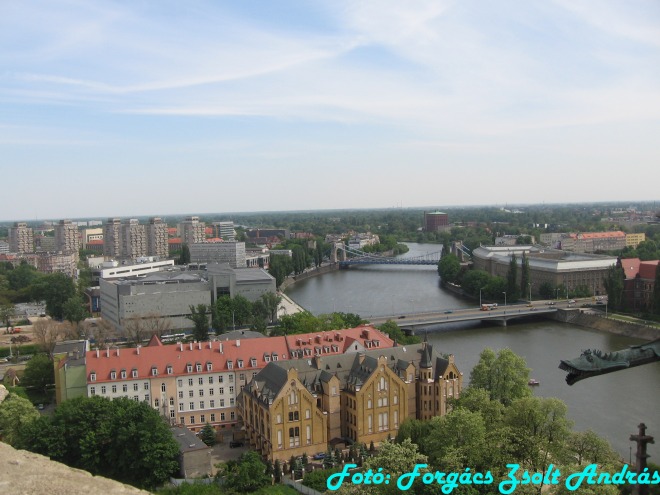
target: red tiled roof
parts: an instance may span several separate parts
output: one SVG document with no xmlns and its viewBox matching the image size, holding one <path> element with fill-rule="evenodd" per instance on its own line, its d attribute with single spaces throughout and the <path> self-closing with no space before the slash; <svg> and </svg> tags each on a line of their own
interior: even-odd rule
<svg viewBox="0 0 660 495">
<path fill-rule="evenodd" d="M 224 241 L 222 239 L 218 237 L 213 237 L 215 238 L 208 238 L 204 241 L 206 242 L 209 243 L 219 243 Z"/>
<path fill-rule="evenodd" d="M 214 231 L 215 230 L 211 227 L 205 227 L 205 234 L 208 235 L 212 235 Z"/>
<path fill-rule="evenodd" d="M 102 245 L 104 244 L 104 240 L 100 239 L 96 240 L 91 240 L 87 242 L 87 245 Z"/>
<path fill-rule="evenodd" d="M 120 371 L 126 370 L 126 379 L 132 379 L 132 369 L 137 369 L 137 379 L 153 378 L 152 368 L 156 368 L 159 376 L 168 377 L 186 375 L 191 375 L 187 371 L 187 364 L 193 365 L 193 374 L 198 373 L 195 366 L 200 363 L 203 372 L 207 372 L 207 363 L 212 363 L 212 372 L 216 373 L 228 370 L 228 361 L 232 361 L 234 371 L 242 370 L 249 371 L 262 369 L 267 363 L 263 356 L 277 354 L 279 360 L 288 359 L 285 337 L 269 337 L 271 338 L 234 340 L 144 347 L 87 351 L 86 356 L 87 379 L 88 383 L 100 383 L 113 381 L 110 377 L 111 371 L 115 371 L 119 380 L 121 376 Z M 96 373 L 96 382 L 91 382 L 90 377 L 91 373 Z M 167 374 L 167 366 L 172 366 L 172 374 Z M 239 368 L 238 359 L 243 359 L 243 367 Z M 256 359 L 256 366 L 251 366 L 251 358 Z"/>
<path fill-rule="evenodd" d="M 176 236 L 178 232 L 176 227 L 170 227 L 166 230 L 168 231 L 168 235 L 172 236 Z"/>
<path fill-rule="evenodd" d="M 654 280 L 656 275 L 656 270 L 658 265 L 660 261 L 658 260 L 654 260 L 652 261 L 644 261 L 640 263 L 639 270 L 639 277 L 643 279 L 650 280 Z"/>
<path fill-rule="evenodd" d="M 395 344 L 391 338 L 374 327 L 369 325 L 364 325 L 351 329 L 335 330 L 302 334 L 286 335 L 287 345 L 290 354 L 293 350 L 303 349 L 310 349 L 311 353 L 305 355 L 310 356 L 314 355 L 316 347 L 320 347 L 323 355 L 345 353 L 355 342 L 359 343 L 362 347 L 369 348 L 377 347 L 384 348 L 392 347 Z M 338 345 L 338 351 L 332 352 L 332 345 Z M 330 352 L 323 352 L 323 347 L 330 347 Z M 377 345 L 374 341 L 378 341 Z"/>
<path fill-rule="evenodd" d="M 168 239 L 168 244 L 181 244 L 182 242 L 181 238 L 172 238 Z"/>
<path fill-rule="evenodd" d="M 639 271 L 640 263 L 640 258 L 631 258 L 627 259 L 621 259 L 621 265 L 624 271 L 626 279 L 632 279 L 636 277 Z"/>
</svg>

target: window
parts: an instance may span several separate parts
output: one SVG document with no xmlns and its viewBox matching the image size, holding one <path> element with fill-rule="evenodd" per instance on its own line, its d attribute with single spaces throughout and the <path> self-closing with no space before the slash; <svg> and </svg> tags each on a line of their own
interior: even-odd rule
<svg viewBox="0 0 660 495">
<path fill-rule="evenodd" d="M 124 369 L 122 369 L 120 373 L 120 375 L 122 379 L 126 379 L 127 373 L 126 375 L 126 370 Z"/>
<path fill-rule="evenodd" d="M 179 410 L 180 412 L 184 411 L 184 403 L 179 403 Z"/>
<path fill-rule="evenodd" d="M 183 425 L 185 423 L 185 419 L 184 417 L 180 417 L 180 423 Z"/>
<path fill-rule="evenodd" d="M 396 405 L 398 404 L 398 397 L 399 396 L 395 395 L 393 397 L 393 404 Z"/>
<path fill-rule="evenodd" d="M 149 382 L 144 382 L 143 385 L 143 389 L 145 390 L 149 390 Z"/>
<path fill-rule="evenodd" d="M 156 367 L 152 367 L 152 374 L 153 376 L 157 376 L 158 374 L 158 369 Z"/>
<path fill-rule="evenodd" d="M 291 427 L 293 428 L 289 428 L 289 448 L 296 447 L 300 445 L 300 428 L 298 427 Z"/>
<path fill-rule="evenodd" d="M 223 412 L 221 413 L 220 414 L 220 419 L 221 421 L 225 421 L 225 413 Z"/>
<path fill-rule="evenodd" d="M 112 393 L 117 393 L 117 385 L 112 385 Z"/>
<path fill-rule="evenodd" d="M 215 413 L 212 413 L 210 416 L 210 420 L 211 422 L 215 422 L 216 421 L 216 417 Z"/>
<path fill-rule="evenodd" d="M 171 397 L 169 399 L 169 404 L 172 408 L 174 405 L 174 399 L 175 398 Z"/>
<path fill-rule="evenodd" d="M 138 373 L 137 369 L 132 369 L 132 378 L 136 378 L 138 377 Z"/>
<path fill-rule="evenodd" d="M 197 372 L 201 372 L 202 371 L 202 367 L 200 363 L 196 363 L 196 370 Z"/>
<path fill-rule="evenodd" d="M 203 397 L 204 395 L 204 391 L 205 390 L 201 389 L 199 391 L 199 397 Z"/>
<path fill-rule="evenodd" d="M 295 390 L 292 390 L 289 395 L 289 397 L 288 401 L 289 405 L 297 404 L 298 402 L 298 398 L 297 394 Z"/>
<path fill-rule="evenodd" d="M 373 418 L 371 414 L 369 414 L 367 418 L 368 427 L 367 428 L 368 433 L 372 433 L 373 431 Z"/>
<path fill-rule="evenodd" d="M 205 403 L 204 401 L 200 401 L 199 404 L 200 405 L 199 408 L 201 409 L 205 409 Z"/>
<path fill-rule="evenodd" d="M 233 362 L 232 360 L 228 360 L 227 363 L 227 368 L 229 369 L 233 369 Z"/>
<path fill-rule="evenodd" d="M 116 379 L 116 371 L 111 371 L 110 376 L 112 380 Z"/>
<path fill-rule="evenodd" d="M 127 392 L 128 391 L 128 387 L 127 384 L 123 384 L 122 386 L 122 390 L 123 392 Z"/>
<path fill-rule="evenodd" d="M 92 372 L 91 374 L 90 372 L 90 381 L 96 381 L 96 373 Z"/>
<path fill-rule="evenodd" d="M 282 441 L 282 430 L 277 430 L 277 439 L 278 447 L 280 450 L 283 446 Z"/>
<path fill-rule="evenodd" d="M 223 383 L 224 379 L 224 378 L 221 374 L 218 378 L 219 383 Z"/>
<path fill-rule="evenodd" d="M 199 385 L 203 385 L 204 381 L 203 383 L 203 377 L 199 377 L 198 379 L 198 383 Z"/>
<path fill-rule="evenodd" d="M 222 387 L 219 388 L 219 393 L 220 395 L 224 394 L 224 388 Z"/>
<path fill-rule="evenodd" d="M 139 402 L 139 397 L 138 395 L 134 395 L 133 398 L 134 401 Z"/>
<path fill-rule="evenodd" d="M 194 396 L 194 392 L 193 390 L 189 390 L 189 398 L 195 397 Z"/>
<path fill-rule="evenodd" d="M 264 361 L 268 363 L 269 361 L 270 363 L 270 355 L 266 354 L 265 356 L 264 354 Z"/>
<path fill-rule="evenodd" d="M 393 415 L 393 420 L 395 430 L 399 425 L 398 416 L 398 410 L 394 410 Z"/>
<path fill-rule="evenodd" d="M 207 371 L 212 371 L 212 364 L 211 362 L 207 362 L 206 367 Z"/>
<path fill-rule="evenodd" d="M 195 422 L 195 416 L 190 416 L 190 424 L 194 424 Z"/>
<path fill-rule="evenodd" d="M 213 376 L 209 376 L 208 378 L 208 382 L 209 384 L 213 384 L 214 383 L 214 379 Z"/>
<path fill-rule="evenodd" d="M 251 367 L 255 367 L 257 366 L 257 362 L 256 358 L 251 358 L 250 361 L 250 365 Z"/>
<path fill-rule="evenodd" d="M 306 427 L 306 441 L 307 445 L 310 445 L 311 443 L 311 427 L 312 426 L 308 425 Z"/>
<path fill-rule="evenodd" d="M 257 372 L 253 372 L 252 374 L 252 378 L 255 378 L 257 374 Z"/>
<path fill-rule="evenodd" d="M 210 396 L 214 395 L 214 390 L 215 389 L 211 388 L 209 390 L 209 395 L 212 395 Z"/>
<path fill-rule="evenodd" d="M 205 419 L 205 415 L 201 415 L 200 417 L 200 421 L 201 423 L 205 423 L 206 422 Z"/>
<path fill-rule="evenodd" d="M 276 418 L 276 422 L 277 424 L 281 424 L 282 422 L 282 418 L 281 414 L 277 414 Z"/>
<path fill-rule="evenodd" d="M 96 391 L 95 387 L 90 387 L 90 395 L 94 396 L 95 394 L 96 396 Z"/>
<path fill-rule="evenodd" d="M 192 372 L 192 364 L 188 363 L 186 367 L 187 372 L 190 373 Z"/>
<path fill-rule="evenodd" d="M 155 398 L 154 401 L 154 405 L 155 407 L 159 407 L 160 403 L 158 398 Z"/>
<path fill-rule="evenodd" d="M 231 421 L 235 420 L 235 413 L 236 412 L 232 411 L 230 413 L 230 420 L 233 420 Z"/>
<path fill-rule="evenodd" d="M 239 368 L 243 368 L 243 361 L 242 359 L 238 359 L 237 362 L 237 364 Z"/>
<path fill-rule="evenodd" d="M 367 409 L 371 409 L 373 406 L 372 401 L 373 400 L 369 399 L 367 401 Z"/>
<path fill-rule="evenodd" d="M 182 379 L 178 379 L 178 387 L 182 387 L 183 385 L 183 381 Z"/>
<path fill-rule="evenodd" d="M 178 394 L 178 398 L 181 399 L 183 398 L 183 391 L 179 391 Z"/>
<path fill-rule="evenodd" d="M 225 401 L 224 399 L 220 399 L 220 402 L 219 400 L 220 407 L 225 407 Z"/>
<path fill-rule="evenodd" d="M 191 378 L 188 379 L 188 384 L 189 386 L 193 386 L 193 379 Z"/>
<path fill-rule="evenodd" d="M 194 402 L 189 402 L 189 410 L 194 410 Z"/>
<path fill-rule="evenodd" d="M 171 365 L 170 367 L 169 364 L 166 369 L 167 370 L 167 374 L 172 374 L 173 370 Z"/>
<path fill-rule="evenodd" d="M 106 394 L 106 386 L 101 386 L 101 394 Z"/>
<path fill-rule="evenodd" d="M 150 399 L 150 395 L 149 394 L 145 394 L 145 398 L 144 401 L 148 403 L 149 403 Z"/>
<path fill-rule="evenodd" d="M 173 419 L 175 418 L 175 412 L 176 411 L 172 410 L 170 412 L 170 418 Z"/>
<path fill-rule="evenodd" d="M 229 392 L 230 394 L 234 394 L 234 386 L 230 386 L 229 388 Z"/>
<path fill-rule="evenodd" d="M 138 383 L 133 383 L 133 389 L 134 391 L 138 391 Z"/>
<path fill-rule="evenodd" d="M 273 354 L 272 356 L 272 360 L 274 361 L 278 361 L 278 356 L 277 354 Z"/>
<path fill-rule="evenodd" d="M 234 375 L 232 374 L 230 375 L 229 376 L 229 382 L 233 382 L 234 380 Z"/>
<path fill-rule="evenodd" d="M 234 398 L 230 398 L 230 407 L 234 406 L 235 404 L 235 400 Z"/>
<path fill-rule="evenodd" d="M 306 419 L 310 419 L 311 415 L 311 411 L 310 409 L 306 409 L 305 412 L 305 417 Z"/>
<path fill-rule="evenodd" d="M 240 373 L 239 380 L 241 381 L 245 381 L 245 373 Z"/>
<path fill-rule="evenodd" d="M 298 421 L 299 419 L 299 412 L 297 411 L 293 411 L 295 412 L 289 412 L 289 421 Z"/>
<path fill-rule="evenodd" d="M 166 387 L 165 383 L 162 383 L 161 386 L 161 392 L 166 392 Z"/>
<path fill-rule="evenodd" d="M 210 400 L 209 403 L 210 408 L 214 408 L 215 406 L 215 402 L 214 400 Z"/>
</svg>

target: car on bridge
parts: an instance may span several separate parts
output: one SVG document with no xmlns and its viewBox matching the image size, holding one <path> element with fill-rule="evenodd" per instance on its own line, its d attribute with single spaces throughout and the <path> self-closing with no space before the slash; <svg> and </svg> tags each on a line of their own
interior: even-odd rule
<svg viewBox="0 0 660 495">
<path fill-rule="evenodd" d="M 453 310 L 449 309 L 451 310 L 446 310 L 445 309 L 444 314 L 449 314 L 453 313 Z"/>
</svg>

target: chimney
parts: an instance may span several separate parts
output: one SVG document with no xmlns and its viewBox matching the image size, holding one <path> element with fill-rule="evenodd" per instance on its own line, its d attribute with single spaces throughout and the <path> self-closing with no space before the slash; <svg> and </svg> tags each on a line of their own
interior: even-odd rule
<svg viewBox="0 0 660 495">
<path fill-rule="evenodd" d="M 141 345 L 137 345 L 136 350 L 137 355 L 141 354 L 140 353 Z"/>
<path fill-rule="evenodd" d="M 212 349 L 212 341 L 210 341 L 208 342 L 209 346 L 209 349 Z"/>
<path fill-rule="evenodd" d="M 202 348 L 202 344 L 200 341 L 198 344 L 198 349 L 201 350 Z"/>
<path fill-rule="evenodd" d="M 191 341 L 189 344 L 189 348 L 192 352 L 193 348 L 193 344 Z"/>
<path fill-rule="evenodd" d="M 223 353 L 223 344 L 221 341 L 219 344 L 219 351 L 222 355 Z"/>
<path fill-rule="evenodd" d="M 240 347 L 240 339 L 237 339 L 236 342 L 236 347 Z"/>
<path fill-rule="evenodd" d="M 117 347 L 116 350 L 116 356 L 119 356 L 120 354 L 119 347 Z"/>
<path fill-rule="evenodd" d="M 99 350 L 97 347 L 96 352 L 96 357 L 99 358 Z"/>
<path fill-rule="evenodd" d="M 106 357 L 109 357 L 110 355 L 109 347 L 106 347 Z"/>
<path fill-rule="evenodd" d="M 179 342 L 180 350 L 182 353 L 183 349 L 183 343 L 181 342 Z"/>
</svg>

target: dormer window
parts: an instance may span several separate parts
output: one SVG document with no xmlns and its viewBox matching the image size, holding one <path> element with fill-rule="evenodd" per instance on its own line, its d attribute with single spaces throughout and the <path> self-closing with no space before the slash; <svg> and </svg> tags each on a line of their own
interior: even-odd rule
<svg viewBox="0 0 660 495">
<path fill-rule="evenodd" d="M 167 373 L 167 374 L 171 374 L 173 373 L 173 369 L 171 365 L 168 365 L 166 369 Z"/>
<path fill-rule="evenodd" d="M 192 371 L 192 364 L 188 363 L 186 367 L 188 373 L 191 373 Z"/>
<path fill-rule="evenodd" d="M 91 372 L 90 375 L 90 381 L 96 381 L 96 374 L 95 372 Z"/>
<path fill-rule="evenodd" d="M 332 345 L 332 351 L 334 352 L 338 352 L 338 350 L 339 350 L 337 345 Z"/>
<path fill-rule="evenodd" d="M 264 361 L 266 362 L 270 362 L 271 358 L 270 355 L 266 354 L 264 356 Z"/>
<path fill-rule="evenodd" d="M 233 369 L 233 362 L 232 360 L 228 360 L 227 363 L 227 368 L 229 369 Z"/>
<path fill-rule="evenodd" d="M 202 365 L 200 363 L 196 363 L 196 370 L 197 372 L 201 372 L 202 370 Z"/>
<path fill-rule="evenodd" d="M 120 373 L 122 379 L 126 379 L 127 373 L 126 375 L 126 370 L 124 369 L 122 369 Z"/>
<path fill-rule="evenodd" d="M 273 354 L 272 356 L 272 360 L 274 361 L 278 361 L 278 356 L 277 354 Z"/>
<path fill-rule="evenodd" d="M 113 380 L 115 380 L 117 376 L 116 371 L 112 370 L 110 374 L 110 378 Z"/>
<path fill-rule="evenodd" d="M 138 377 L 138 373 L 137 369 L 132 369 L 132 378 L 136 378 Z"/>
<path fill-rule="evenodd" d="M 158 375 L 158 371 L 157 367 L 153 366 L 151 369 L 152 374 L 153 376 L 157 376 Z"/>
<path fill-rule="evenodd" d="M 242 359 L 238 359 L 237 362 L 237 364 L 239 368 L 243 368 L 243 361 Z"/>
<path fill-rule="evenodd" d="M 251 367 L 255 367 L 257 366 L 257 362 L 256 358 L 251 358 L 250 361 L 250 365 Z"/>
</svg>

